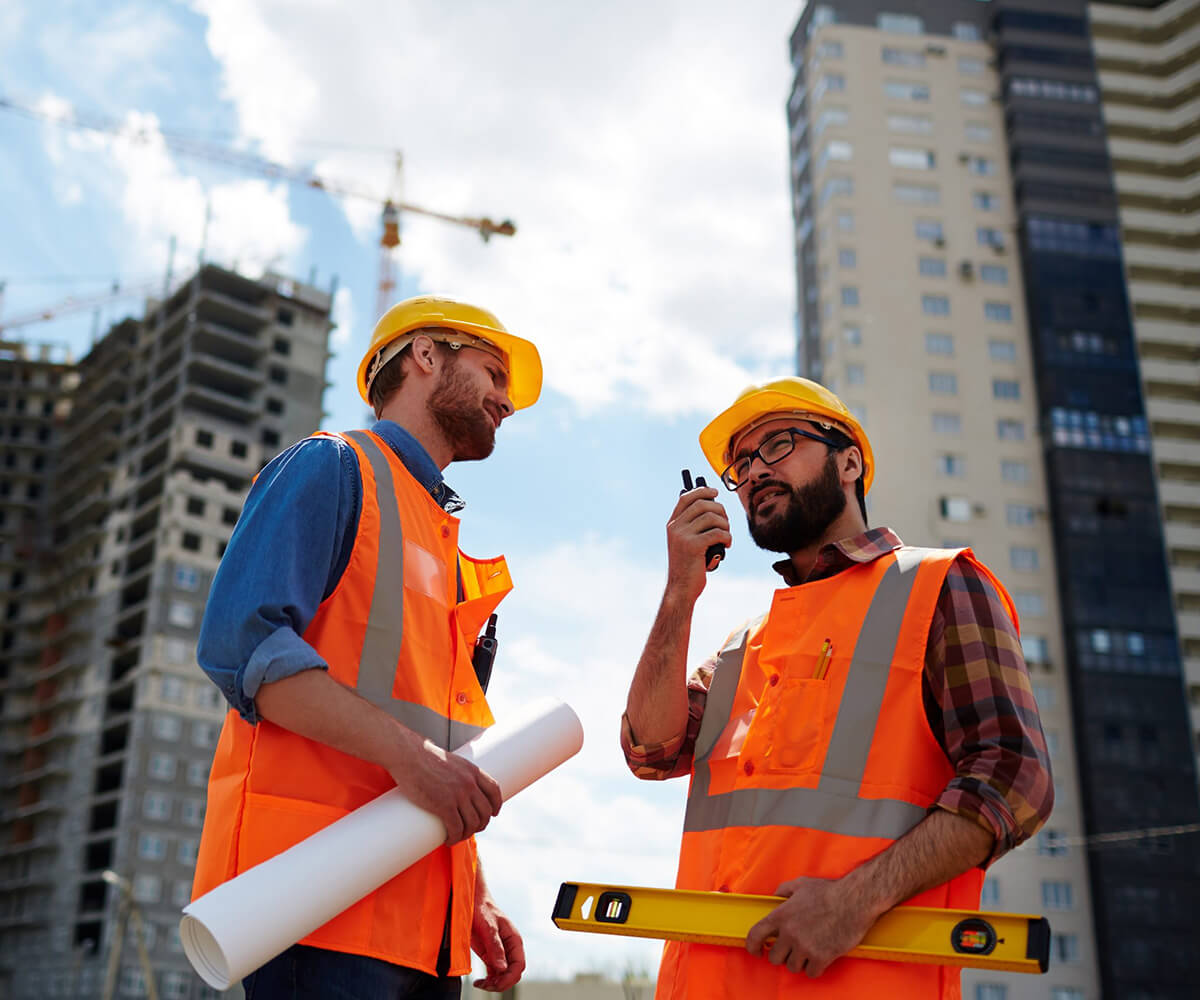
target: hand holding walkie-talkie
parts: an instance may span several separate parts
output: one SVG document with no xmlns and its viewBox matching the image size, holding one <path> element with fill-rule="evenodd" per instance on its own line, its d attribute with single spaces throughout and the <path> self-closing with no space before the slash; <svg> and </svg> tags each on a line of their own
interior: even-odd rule
<svg viewBox="0 0 1200 1000">
<path fill-rule="evenodd" d="M 710 572 L 716 569 L 725 556 L 725 545 L 717 543 L 708 547 L 705 554 L 706 569 Z M 708 486 L 703 476 L 697 477 L 694 484 L 689 470 L 683 469 L 682 474 L 684 489 L 681 493 L 686 492 L 698 487 L 702 488 Z"/>
</svg>

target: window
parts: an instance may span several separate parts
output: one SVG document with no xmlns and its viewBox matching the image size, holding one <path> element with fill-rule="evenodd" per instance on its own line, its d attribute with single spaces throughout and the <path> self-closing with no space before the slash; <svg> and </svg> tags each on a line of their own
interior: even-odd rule
<svg viewBox="0 0 1200 1000">
<path fill-rule="evenodd" d="M 187 865 L 194 865 L 196 860 L 198 848 L 198 841 L 191 839 L 183 839 L 179 841 L 177 852 L 177 859 L 180 864 Z"/>
<path fill-rule="evenodd" d="M 967 163 L 968 171 L 972 174 L 982 176 L 989 176 L 995 174 L 996 170 L 994 161 L 984 157 L 976 156 L 967 156 Z"/>
<path fill-rule="evenodd" d="M 1035 512 L 1032 505 L 1011 503 L 1006 505 L 1006 520 L 1008 525 L 1024 527 L 1033 525 L 1035 517 Z"/>
<path fill-rule="evenodd" d="M 1014 400 L 1020 398 L 1019 384 L 1016 380 L 998 379 L 992 379 L 993 393 L 994 399 L 1007 399 Z"/>
<path fill-rule="evenodd" d="M 961 418 L 959 414 L 955 413 L 936 412 L 932 414 L 932 430 L 937 433 L 943 433 L 956 434 L 961 432 Z"/>
<path fill-rule="evenodd" d="M 196 569 L 189 566 L 176 566 L 174 576 L 174 584 L 176 588 L 188 591 L 195 591 L 199 585 L 199 575 Z"/>
<path fill-rule="evenodd" d="M 191 826 L 201 826 L 203 822 L 204 810 L 204 805 L 201 800 L 188 798 L 182 802 L 181 815 L 182 822 L 186 825 Z"/>
<path fill-rule="evenodd" d="M 920 68 L 925 66 L 926 60 L 925 53 L 921 50 L 890 47 L 885 46 L 882 50 L 882 61 L 886 64 Z"/>
<path fill-rule="evenodd" d="M 838 254 L 838 263 L 840 267 L 851 269 L 856 267 L 856 251 L 853 249 L 839 249 Z"/>
<path fill-rule="evenodd" d="M 980 30 L 977 25 L 967 22 L 955 22 L 952 27 L 952 34 L 957 39 L 967 41 L 976 41 L 980 40 L 981 36 Z M 997 1000 L 1003 1000 L 1003 998 L 997 998 Z"/>
<path fill-rule="evenodd" d="M 1101 629 L 1091 630 L 1090 639 L 1090 644 L 1094 652 L 1105 654 L 1110 653 L 1112 646 L 1112 642 L 1111 637 L 1107 630 Z"/>
<path fill-rule="evenodd" d="M 1015 96 L 1065 101 L 1077 103 L 1096 103 L 1099 96 L 1097 89 L 1093 86 L 1056 80 L 1015 77 L 1009 83 L 1009 94 Z"/>
<path fill-rule="evenodd" d="M 922 310 L 925 315 L 944 316 L 949 315 L 950 309 L 949 300 L 947 296 L 939 295 L 928 295 L 922 295 Z"/>
<path fill-rule="evenodd" d="M 192 605 L 178 601 L 172 601 L 168 609 L 168 623 L 174 626 L 189 628 L 194 626 L 196 617 L 196 610 Z"/>
<path fill-rule="evenodd" d="M 933 130 L 933 121 L 929 116 L 921 115 L 895 113 L 888 115 L 887 120 L 888 128 L 892 131 L 915 134 L 931 134 Z"/>
<path fill-rule="evenodd" d="M 172 755 L 161 752 L 154 752 L 149 756 L 147 771 L 152 778 L 169 781 L 175 778 L 177 767 L 176 760 Z"/>
<path fill-rule="evenodd" d="M 236 458 L 245 458 L 248 453 L 248 446 L 246 442 L 237 440 L 233 440 L 230 444 L 230 454 Z"/>
<path fill-rule="evenodd" d="M 854 232 L 854 216 L 852 211 L 837 211 L 835 218 L 835 223 L 839 231 L 846 232 Z"/>
<path fill-rule="evenodd" d="M 279 337 L 274 338 L 272 348 L 274 352 L 283 356 L 290 356 L 291 344 L 287 339 Z"/>
<path fill-rule="evenodd" d="M 940 513 L 943 519 L 959 522 L 969 521 L 971 516 L 971 506 L 969 500 L 963 497 L 941 497 L 939 504 Z"/>
<path fill-rule="evenodd" d="M 984 308 L 985 318 L 992 321 L 1003 322 L 1012 322 L 1012 308 L 1009 303 L 986 302 Z"/>
<path fill-rule="evenodd" d="M 189 551 L 199 551 L 201 544 L 201 539 L 199 535 L 193 532 L 183 532 L 181 538 L 181 547 Z"/>
<path fill-rule="evenodd" d="M 936 242 L 944 242 L 943 228 L 940 221 L 919 219 L 915 221 L 915 232 L 916 238 Z"/>
<path fill-rule="evenodd" d="M 199 447 L 211 448 L 213 444 L 214 438 L 213 434 L 206 430 L 198 429 L 195 433 L 195 442 Z"/>
<path fill-rule="evenodd" d="M 187 780 L 189 785 L 199 787 L 207 784 L 209 772 L 209 765 L 203 761 L 193 761 L 188 764 L 187 773 Z"/>
<path fill-rule="evenodd" d="M 140 968 L 126 966 L 121 972 L 119 979 L 119 990 L 121 995 L 139 997 L 146 996 L 147 992 L 144 974 Z"/>
<path fill-rule="evenodd" d="M 188 645 L 183 640 L 171 638 L 164 641 L 164 651 L 167 662 L 175 664 L 182 664 L 189 661 L 189 656 Z"/>
<path fill-rule="evenodd" d="M 853 196 L 854 192 L 853 178 L 842 176 L 834 176 L 826 180 L 822 187 L 818 203 L 822 206 L 835 196 Z"/>
<path fill-rule="evenodd" d="M 273 398 L 268 398 L 265 402 L 265 409 L 268 414 L 277 415 L 281 415 L 284 411 L 284 403 L 280 400 Z"/>
<path fill-rule="evenodd" d="M 985 124 L 968 122 L 965 127 L 965 138 L 970 141 L 987 142 L 991 142 L 993 135 L 993 131 L 991 127 Z"/>
<path fill-rule="evenodd" d="M 821 171 L 829 161 L 850 161 L 853 156 L 853 145 L 847 141 L 839 139 L 832 139 L 824 147 L 818 157 L 815 166 L 816 171 Z"/>
<path fill-rule="evenodd" d="M 1069 848 L 1061 831 L 1045 829 L 1037 834 L 1037 848 L 1039 856 L 1056 857 L 1067 856 Z"/>
<path fill-rule="evenodd" d="M 1013 570 L 1028 571 L 1034 571 L 1038 569 L 1038 555 L 1037 550 L 1031 547 L 1013 546 L 1010 549 L 1010 564 Z"/>
<path fill-rule="evenodd" d="M 175 971 L 169 971 L 163 974 L 163 994 L 164 1000 L 186 1000 L 188 993 L 188 979 L 185 973 Z"/>
<path fill-rule="evenodd" d="M 1054 707 L 1056 703 L 1056 693 L 1054 687 L 1045 683 L 1033 682 L 1031 686 L 1035 701 L 1041 710 L 1049 709 Z"/>
<path fill-rule="evenodd" d="M 1001 462 L 1002 479 L 1008 482 L 1027 483 L 1029 480 L 1029 468 L 1026 462 L 1007 460 Z"/>
<path fill-rule="evenodd" d="M 185 699 L 186 691 L 186 684 L 181 678 L 169 675 L 162 678 L 162 682 L 161 691 L 163 700 L 177 703 L 181 702 Z"/>
<path fill-rule="evenodd" d="M 844 54 L 843 46 L 841 42 L 836 40 L 827 40 L 820 43 L 817 49 L 817 59 L 832 58 L 842 58 Z"/>
<path fill-rule="evenodd" d="M 1075 934 L 1051 934 L 1051 950 L 1052 960 L 1057 959 L 1064 962 L 1078 962 L 1080 954 L 1078 939 Z"/>
<path fill-rule="evenodd" d="M 977 227 L 976 232 L 977 244 L 981 246 L 1003 249 L 1004 245 L 1004 239 L 1003 234 L 998 229 L 991 227 Z"/>
<path fill-rule="evenodd" d="M 861 328 L 856 325 L 845 325 L 843 328 L 843 339 L 848 346 L 861 346 L 862 342 L 862 335 Z"/>
<path fill-rule="evenodd" d="M 141 834 L 138 841 L 138 856 L 143 859 L 150 860 L 163 860 L 166 855 L 166 841 L 164 837 L 154 834 Z"/>
<path fill-rule="evenodd" d="M 973 88 L 960 88 L 960 103 L 967 106 L 979 106 L 986 105 L 989 101 L 989 95 L 987 92 Z"/>
<path fill-rule="evenodd" d="M 965 476 L 965 456 L 949 453 L 943 453 L 936 456 L 935 463 L 938 474 L 950 477 L 960 477 Z"/>
<path fill-rule="evenodd" d="M 190 902 L 192 885 L 191 880 L 180 880 L 175 883 L 172 893 L 172 901 L 175 906 L 181 908 Z"/>
<path fill-rule="evenodd" d="M 976 985 L 975 996 L 975 1000 L 1008 1000 L 1007 986 L 1000 984 L 980 983 Z"/>
<path fill-rule="evenodd" d="M 944 277 L 946 274 L 946 261 L 941 258 L 936 258 L 923 256 L 919 258 L 919 274 L 928 277 Z"/>
<path fill-rule="evenodd" d="M 1049 656 L 1047 640 L 1041 636 L 1028 635 L 1021 637 L 1022 652 L 1027 662 L 1037 664 L 1045 664 L 1049 662 Z"/>
<path fill-rule="evenodd" d="M 280 308 L 277 311 L 277 320 L 280 325 L 285 326 L 292 326 L 294 322 L 294 314 L 290 309 Z"/>
<path fill-rule="evenodd" d="M 989 876 L 983 883 L 981 895 L 981 904 L 988 906 L 1000 905 L 1000 888 L 998 880 Z"/>
<path fill-rule="evenodd" d="M 1074 987 L 1051 987 L 1050 1000 L 1085 1000 L 1085 995 L 1082 989 Z"/>
<path fill-rule="evenodd" d="M 1023 421 L 1012 419 L 999 419 L 997 422 L 997 437 L 1001 440 L 1025 440 L 1025 426 Z"/>
<path fill-rule="evenodd" d="M 889 147 L 889 163 L 893 166 L 906 169 L 913 169 L 926 170 L 933 169 L 935 165 L 935 156 L 932 151 L 908 147 Z"/>
<path fill-rule="evenodd" d="M 928 101 L 930 97 L 929 87 L 925 84 L 900 81 L 886 81 L 884 85 L 885 96 L 892 99 L 916 101 Z"/>
<path fill-rule="evenodd" d="M 940 204 L 940 192 L 938 188 L 930 185 L 921 185 L 896 182 L 893 186 L 893 195 L 898 202 L 909 204 Z"/>
<path fill-rule="evenodd" d="M 288 377 L 287 370 L 278 366 L 270 366 L 268 373 L 269 380 L 274 383 L 282 385 L 287 383 Z"/>
<path fill-rule="evenodd" d="M 812 101 L 816 102 L 827 92 L 843 92 L 845 88 L 845 79 L 843 75 L 832 73 L 825 73 L 820 76 L 812 92 Z"/>
<path fill-rule="evenodd" d="M 147 819 L 164 820 L 170 816 L 170 797 L 164 793 L 151 791 L 145 794 L 143 801 L 143 814 Z"/>
<path fill-rule="evenodd" d="M 929 372 L 929 388 L 931 393 L 943 395 L 957 395 L 957 382 L 956 375 L 948 372 Z"/>
<path fill-rule="evenodd" d="M 1041 892 L 1043 907 L 1049 910 L 1069 910 L 1073 908 L 1073 896 L 1071 883 L 1066 881 L 1041 881 Z"/>
<path fill-rule="evenodd" d="M 989 357 L 994 361 L 1015 362 L 1016 358 L 1016 346 L 1014 342 L 1010 341 L 993 339 L 989 341 Z"/>
<path fill-rule="evenodd" d="M 842 286 L 840 292 L 841 305 L 846 306 L 857 306 L 860 304 L 859 293 L 857 286 Z"/>
<path fill-rule="evenodd" d="M 927 354 L 952 356 L 954 352 L 952 335 L 944 333 L 925 333 L 925 349 Z"/>
<path fill-rule="evenodd" d="M 877 26 L 879 30 L 888 32 L 915 35 L 923 35 L 925 30 L 922 18 L 913 15 L 883 12 L 877 15 Z"/>
<path fill-rule="evenodd" d="M 860 385 L 864 383 L 865 379 L 865 372 L 864 367 L 860 364 L 848 364 L 845 369 L 846 381 L 847 385 Z"/>
<path fill-rule="evenodd" d="M 192 733 L 192 744 L 197 747 L 206 748 L 210 749 L 215 747 L 217 740 L 217 728 L 213 725 L 207 723 L 197 722 L 193 724 Z"/>
<path fill-rule="evenodd" d="M 223 509 L 222 516 L 222 523 L 226 525 L 234 525 L 238 522 L 239 512 L 237 508 L 227 508 L 229 507 Z"/>
<path fill-rule="evenodd" d="M 979 58 L 966 56 L 959 56 L 957 61 L 958 71 L 961 73 L 973 75 L 983 73 L 986 67 L 985 61 Z"/>
<path fill-rule="evenodd" d="M 260 435 L 260 440 L 263 445 L 272 448 L 277 447 L 280 442 L 280 435 L 278 431 L 270 428 L 263 428 Z"/>
<path fill-rule="evenodd" d="M 1012 595 L 1014 604 L 1021 617 L 1041 616 L 1045 614 L 1044 600 L 1040 593 L 1029 591 L 1015 591 Z"/>
<path fill-rule="evenodd" d="M 998 196 L 990 192 L 975 191 L 972 195 L 972 200 L 974 208 L 981 211 L 993 211 L 998 209 L 999 205 L 999 201 Z"/>
<path fill-rule="evenodd" d="M 179 739 L 182 731 L 182 723 L 179 718 L 169 715 L 155 715 L 152 724 L 152 733 L 155 738 L 167 741 L 174 741 Z"/>
<path fill-rule="evenodd" d="M 1003 285 L 1007 285 L 1008 281 L 1008 268 L 1002 265 L 986 264 L 980 267 L 979 271 L 981 280 L 987 283 Z"/>
</svg>

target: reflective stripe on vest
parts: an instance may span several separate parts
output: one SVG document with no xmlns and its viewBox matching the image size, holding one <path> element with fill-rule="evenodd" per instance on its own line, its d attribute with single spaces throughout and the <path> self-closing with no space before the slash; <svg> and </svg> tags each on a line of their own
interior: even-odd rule
<svg viewBox="0 0 1200 1000">
<path fill-rule="evenodd" d="M 403 725 L 445 749 L 455 750 L 480 733 L 485 728 L 451 719 L 426 706 L 393 697 L 392 690 L 403 639 L 403 613 L 396 614 L 396 595 L 404 592 L 403 532 L 396 504 L 391 466 L 372 436 L 362 431 L 348 431 L 344 435 L 353 439 L 366 455 L 374 474 L 377 505 L 380 513 L 378 556 L 372 600 L 360 660 L 356 689 L 361 696 L 386 712 Z"/>
<path fill-rule="evenodd" d="M 748 626 L 719 653 L 699 733 L 684 823 L 684 833 L 748 826 L 791 826 L 850 836 L 898 839 L 921 821 L 927 810 L 904 800 L 857 798 L 890 673 L 890 666 L 923 550 L 907 548 L 895 551 L 895 559 L 879 582 L 860 631 L 817 788 L 743 788 L 720 794 L 709 794 L 710 776 L 709 754 L 729 722 L 750 635 L 759 622 Z"/>
</svg>

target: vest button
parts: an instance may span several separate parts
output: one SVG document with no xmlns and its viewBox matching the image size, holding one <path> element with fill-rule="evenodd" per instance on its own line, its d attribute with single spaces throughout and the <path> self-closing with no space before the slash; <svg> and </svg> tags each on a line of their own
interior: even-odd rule
<svg viewBox="0 0 1200 1000">
<path fill-rule="evenodd" d="M 752 761 L 746 761 L 743 767 L 744 773 L 748 776 L 754 774 L 754 765 Z"/>
<path fill-rule="evenodd" d="M 448 538 L 450 535 L 450 529 L 448 525 L 443 524 L 441 528 L 441 534 L 443 538 Z"/>
<path fill-rule="evenodd" d="M 729 893 L 730 889 L 727 883 L 723 883 L 722 885 L 718 887 L 718 892 Z"/>
<path fill-rule="evenodd" d="M 779 675 L 774 674 L 769 677 L 769 682 L 771 686 L 776 686 L 779 682 Z"/>
<path fill-rule="evenodd" d="M 459 691 L 456 696 L 456 700 L 459 705 L 465 705 L 468 701 L 468 697 L 465 692 Z"/>
</svg>

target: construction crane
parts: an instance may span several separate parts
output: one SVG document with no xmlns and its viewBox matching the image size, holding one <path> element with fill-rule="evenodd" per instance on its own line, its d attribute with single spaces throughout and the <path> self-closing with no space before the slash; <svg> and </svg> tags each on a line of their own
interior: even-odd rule
<svg viewBox="0 0 1200 1000">
<path fill-rule="evenodd" d="M 400 213 L 415 214 L 475 230 L 486 243 L 493 236 L 513 236 L 517 227 L 509 218 L 497 223 L 490 218 L 451 214 L 434 210 L 402 200 L 400 196 L 402 157 L 396 153 L 391 189 L 386 197 L 348 183 L 326 179 L 305 168 L 291 167 L 248 152 L 214 144 L 176 130 L 162 129 L 151 131 L 131 127 L 116 119 L 92 113 L 53 114 L 0 96 L 0 111 L 66 128 L 97 132 L 148 145 L 159 136 L 167 147 L 177 154 L 278 180 L 337 196 L 364 200 L 381 206 L 380 270 L 378 285 L 378 316 L 389 304 L 397 283 L 394 252 L 400 243 Z M 37 317 L 24 322 L 38 322 Z M 2 327 L 16 325 L 10 321 Z"/>
<path fill-rule="evenodd" d="M 108 291 L 88 295 L 68 296 L 53 305 L 41 308 L 7 319 L 0 316 L 0 334 L 15 329 L 108 304 L 122 299 L 133 298 L 141 299 L 162 288 L 161 281 L 121 285 L 115 281 Z"/>
</svg>

